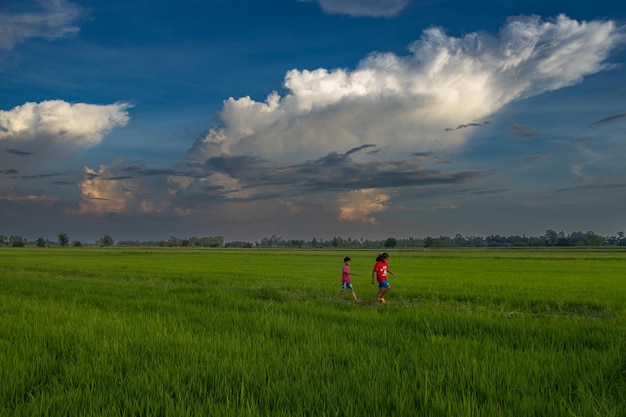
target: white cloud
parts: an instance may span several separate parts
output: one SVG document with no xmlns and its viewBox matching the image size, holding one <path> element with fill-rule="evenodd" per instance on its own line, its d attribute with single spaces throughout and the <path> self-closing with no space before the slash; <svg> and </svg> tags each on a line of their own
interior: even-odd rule
<svg viewBox="0 0 626 417">
<path fill-rule="evenodd" d="M 578 83 L 586 76 L 607 68 L 606 59 L 623 37 L 612 21 L 579 22 L 562 15 L 551 22 L 533 16 L 510 19 L 496 37 L 480 33 L 471 33 L 462 38 L 449 37 L 439 28 L 427 29 L 421 38 L 410 45 L 408 55 L 400 56 L 390 53 L 374 53 L 367 57 L 353 70 L 340 69 L 290 70 L 284 78 L 285 96 L 272 92 L 264 102 L 257 102 L 248 97 L 227 99 L 220 114 L 223 125 L 215 128 L 189 152 L 189 159 L 197 160 L 222 154 L 250 154 L 285 160 L 302 160 L 371 143 L 390 146 L 389 150 L 403 156 L 408 151 L 446 149 L 464 144 L 470 130 L 444 132 L 445 128 L 485 118 L 513 101 Z"/>
<path fill-rule="evenodd" d="M 373 214 L 385 210 L 385 204 L 391 198 L 386 194 L 377 189 L 363 189 L 349 192 L 346 197 L 339 199 L 339 220 L 345 220 L 375 224 L 377 222 Z"/>
<path fill-rule="evenodd" d="M 332 14 L 343 14 L 356 17 L 389 17 L 397 14 L 406 7 L 409 2 L 408 0 L 317 0 L 322 9 L 327 13 Z"/>
<path fill-rule="evenodd" d="M 43 0 L 36 3 L 35 11 L 20 13 L 12 13 L 0 12 L 0 49 L 11 49 L 17 44 L 29 38 L 42 38 L 50 40 L 72 36 L 79 32 L 79 28 L 75 24 L 76 20 L 82 15 L 82 9 L 78 6 L 70 2 L 63 0 Z"/>
<path fill-rule="evenodd" d="M 96 170 L 85 167 L 83 179 L 79 185 L 83 197 L 79 207 L 79 213 L 84 214 L 90 213 L 99 215 L 112 214 L 142 214 L 154 212 L 163 213 L 170 205 L 167 189 L 163 183 L 163 179 L 159 177 L 139 177 L 133 175 L 133 171 L 120 159 L 107 166 L 102 165 Z"/>
<path fill-rule="evenodd" d="M 71 145 L 87 147 L 95 145 L 115 127 L 124 126 L 129 120 L 128 112 L 129 104 L 125 103 L 119 103 L 107 105 L 99 105 L 80 103 L 71 104 L 60 100 L 51 100 L 38 103 L 29 102 L 8 111 L 0 111 L 0 141 L 10 141 L 20 145 L 35 141 L 53 142 L 58 145 Z"/>
</svg>

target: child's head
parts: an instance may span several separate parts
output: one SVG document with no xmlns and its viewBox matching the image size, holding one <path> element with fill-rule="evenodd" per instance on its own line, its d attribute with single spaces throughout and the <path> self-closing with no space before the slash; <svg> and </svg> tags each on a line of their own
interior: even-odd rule
<svg viewBox="0 0 626 417">
<path fill-rule="evenodd" d="M 344 259 L 344 263 L 349 263 L 351 260 L 351 258 L 349 257 L 345 257 Z"/>
</svg>

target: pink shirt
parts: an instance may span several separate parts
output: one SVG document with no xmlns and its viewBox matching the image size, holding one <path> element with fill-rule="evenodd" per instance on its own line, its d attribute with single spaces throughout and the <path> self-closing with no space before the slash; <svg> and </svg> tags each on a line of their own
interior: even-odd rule
<svg viewBox="0 0 626 417">
<path fill-rule="evenodd" d="M 348 265 L 344 265 L 342 271 L 342 283 L 344 283 L 351 282 L 350 275 L 350 269 Z"/>
</svg>

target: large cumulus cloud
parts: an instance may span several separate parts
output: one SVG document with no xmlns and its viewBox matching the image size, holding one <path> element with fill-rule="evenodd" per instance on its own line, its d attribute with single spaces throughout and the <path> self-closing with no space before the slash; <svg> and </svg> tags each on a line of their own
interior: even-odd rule
<svg viewBox="0 0 626 417">
<path fill-rule="evenodd" d="M 321 204 L 321 189 L 328 204 L 333 204 L 337 219 L 375 223 L 373 215 L 394 206 L 394 189 L 426 186 L 430 184 L 460 184 L 477 178 L 482 172 L 429 171 L 423 168 L 423 156 L 460 147 L 470 138 L 472 129 L 450 129 L 451 126 L 466 126 L 485 119 L 511 102 L 579 83 L 586 76 L 611 67 L 607 60 L 611 51 L 624 42 L 622 30 L 612 21 L 575 21 L 563 15 L 548 21 L 535 16 L 509 18 L 497 36 L 474 32 L 461 38 L 448 36 L 442 28 L 428 28 L 421 38 L 410 44 L 406 56 L 377 51 L 366 57 L 354 68 L 291 70 L 285 75 L 283 90 L 271 92 L 263 102 L 246 97 L 226 99 L 219 115 L 221 122 L 196 142 L 176 168 L 177 175 L 168 176 L 168 193 L 172 196 L 170 209 L 183 209 L 182 202 L 200 205 L 202 201 L 213 204 L 275 200 L 295 214 L 308 205 Z M 372 204 L 354 204 L 345 198 L 347 194 L 357 201 L 367 197 Z"/>
<path fill-rule="evenodd" d="M 284 80 L 285 95 L 273 91 L 262 103 L 247 97 L 227 99 L 220 114 L 223 125 L 213 129 L 195 145 L 188 155 L 190 159 L 200 159 L 225 153 L 247 153 L 288 160 L 322 155 L 330 151 L 339 151 L 366 144 L 392 145 L 394 154 L 400 155 L 411 149 L 445 149 L 462 144 L 467 139 L 468 131 L 442 135 L 443 129 L 487 117 L 512 101 L 578 83 L 585 76 L 606 69 L 609 52 L 623 39 L 613 22 L 608 21 L 578 22 L 561 15 L 555 21 L 545 21 L 535 16 L 510 19 L 497 37 L 475 32 L 460 38 L 448 37 L 442 29 L 432 28 L 425 31 L 421 39 L 412 43 L 407 56 L 399 56 L 389 53 L 374 53 L 367 57 L 353 70 L 342 69 L 290 70 Z"/>
</svg>

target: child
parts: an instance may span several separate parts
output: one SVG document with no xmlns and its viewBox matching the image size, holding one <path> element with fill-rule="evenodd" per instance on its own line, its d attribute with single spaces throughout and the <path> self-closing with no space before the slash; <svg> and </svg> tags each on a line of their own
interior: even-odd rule
<svg viewBox="0 0 626 417">
<path fill-rule="evenodd" d="M 375 285 L 375 278 L 378 282 L 378 290 L 376 298 L 377 303 L 384 304 L 386 303 L 384 296 L 390 291 L 391 287 L 387 279 L 387 273 L 389 273 L 395 277 L 396 276 L 392 271 L 388 269 L 387 259 L 389 258 L 389 254 L 382 252 L 376 259 L 376 263 L 372 272 L 372 285 Z"/>
<path fill-rule="evenodd" d="M 342 270 L 342 278 L 340 290 L 336 297 L 338 297 L 342 295 L 345 288 L 348 288 L 351 292 L 354 301 L 358 301 L 357 297 L 353 288 L 351 281 L 351 275 L 358 275 L 355 273 L 350 273 L 350 267 L 351 259 L 348 257 L 344 257 L 344 264 Z"/>
</svg>

